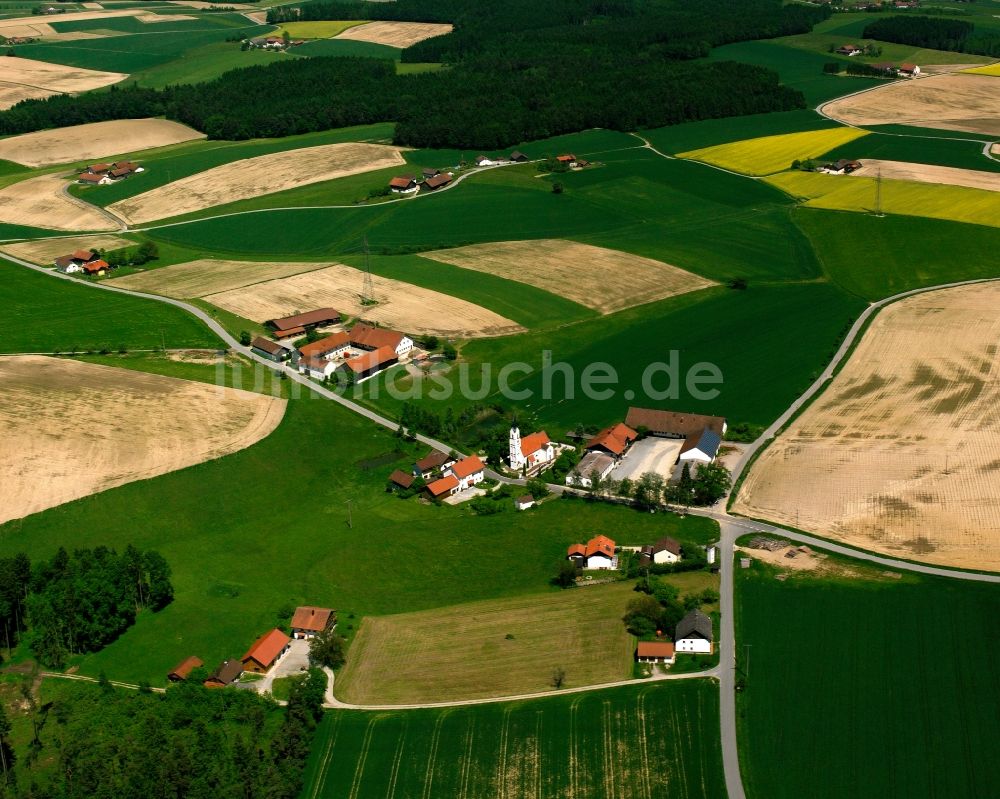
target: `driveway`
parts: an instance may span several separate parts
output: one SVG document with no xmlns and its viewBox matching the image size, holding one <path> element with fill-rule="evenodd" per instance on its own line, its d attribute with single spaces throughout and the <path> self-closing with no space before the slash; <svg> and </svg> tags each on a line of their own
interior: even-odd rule
<svg viewBox="0 0 1000 799">
<path fill-rule="evenodd" d="M 253 683 L 254 687 L 259 693 L 270 692 L 273 681 L 277 678 L 292 676 L 303 672 L 309 668 L 308 656 L 309 652 L 309 640 L 293 639 L 288 650 L 266 674 L 263 679 Z"/>
</svg>

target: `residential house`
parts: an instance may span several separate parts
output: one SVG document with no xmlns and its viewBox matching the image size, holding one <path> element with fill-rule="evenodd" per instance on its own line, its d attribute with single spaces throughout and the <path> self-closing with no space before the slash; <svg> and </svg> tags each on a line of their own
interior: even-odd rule
<svg viewBox="0 0 1000 799">
<path fill-rule="evenodd" d="M 97 174 L 88 172 L 83 172 L 77 176 L 77 183 L 84 185 L 108 185 L 113 182 L 108 173 Z"/>
<path fill-rule="evenodd" d="M 666 536 L 650 546 L 643 547 L 640 553 L 655 564 L 671 564 L 680 561 L 682 556 L 682 552 L 681 545 L 675 540 Z"/>
<path fill-rule="evenodd" d="M 425 179 L 423 184 L 423 188 L 429 190 L 435 190 L 443 187 L 449 184 L 452 180 L 452 175 L 448 173 L 440 173 L 432 177 Z"/>
<path fill-rule="evenodd" d="M 336 323 L 341 321 L 341 315 L 335 310 L 331 308 L 321 308 L 316 310 L 287 317 L 269 320 L 263 324 L 274 331 L 277 338 L 284 338 L 294 335 L 300 335 L 310 329 Z"/>
<path fill-rule="evenodd" d="M 187 679 L 191 672 L 196 668 L 200 668 L 204 665 L 202 660 L 195 656 L 191 656 L 183 660 L 168 673 L 167 677 L 170 682 L 179 682 Z"/>
<path fill-rule="evenodd" d="M 674 638 L 677 653 L 711 654 L 714 650 L 713 635 L 713 626 L 711 618 L 699 610 L 695 609 L 686 614 L 677 625 Z"/>
<path fill-rule="evenodd" d="M 111 169 L 111 165 L 103 162 L 90 165 L 85 170 L 88 174 L 101 175 L 105 174 Z"/>
<path fill-rule="evenodd" d="M 536 468 L 552 462 L 556 459 L 556 450 L 545 431 L 536 432 L 522 438 L 516 420 L 510 430 L 509 441 L 509 463 L 511 468 L 517 470 L 525 469 L 529 471 Z"/>
<path fill-rule="evenodd" d="M 522 511 L 529 509 L 535 505 L 535 500 L 533 496 L 529 494 L 518 498 L 515 501 L 515 510 Z"/>
<path fill-rule="evenodd" d="M 219 688 L 226 687 L 237 681 L 241 676 L 244 670 L 240 661 L 234 660 L 224 660 L 216 669 L 204 682 L 203 685 L 208 688 Z"/>
<path fill-rule="evenodd" d="M 569 168 L 573 168 L 577 166 L 576 156 L 572 154 L 564 154 L 556 157 L 556 160 L 558 163 L 567 165 Z"/>
<path fill-rule="evenodd" d="M 431 497 L 436 499 L 452 495 L 459 492 L 459 480 L 454 475 L 450 473 L 442 477 L 427 484 L 426 490 Z"/>
<path fill-rule="evenodd" d="M 918 65 L 911 63 L 902 63 L 899 68 L 898 73 L 905 77 L 918 77 L 921 73 L 921 69 Z"/>
<path fill-rule="evenodd" d="M 491 166 L 496 165 L 498 161 L 489 156 L 484 155 L 480 154 L 474 159 L 474 163 L 478 166 L 482 167 L 485 166 Z"/>
<path fill-rule="evenodd" d="M 593 478 L 595 473 L 599 480 L 606 479 L 616 466 L 616 460 L 611 456 L 599 451 L 591 451 L 586 453 L 577 465 L 570 471 L 565 480 L 566 484 L 590 489 L 593 485 Z"/>
<path fill-rule="evenodd" d="M 407 490 L 411 488 L 416 478 L 413 474 L 397 469 L 392 472 L 389 477 L 390 490 L 400 489 Z"/>
<path fill-rule="evenodd" d="M 639 662 L 648 663 L 654 663 L 673 664 L 675 659 L 675 648 L 673 643 L 668 641 L 640 641 L 637 646 L 636 657 Z"/>
<path fill-rule="evenodd" d="M 82 271 L 89 276 L 104 276 L 110 268 L 107 262 L 102 259 L 98 259 L 86 263 L 82 265 Z"/>
<path fill-rule="evenodd" d="M 343 363 L 344 370 L 350 374 L 356 382 L 369 378 L 398 363 L 398 357 L 392 348 L 388 346 L 384 346 L 372 351 L 367 351 L 346 359 Z"/>
<path fill-rule="evenodd" d="M 398 194 L 410 194 L 415 193 L 418 189 L 418 185 L 415 178 L 409 175 L 394 177 L 390 180 L 389 184 L 390 192 Z"/>
<path fill-rule="evenodd" d="M 331 609 L 312 606 L 301 606 L 296 608 L 290 625 L 293 639 L 311 639 L 336 625 L 335 611 Z"/>
<path fill-rule="evenodd" d="M 266 673 L 287 649 L 291 640 L 284 632 L 276 628 L 259 637 L 250 648 L 241 660 L 243 671 L 255 673 Z"/>
<path fill-rule="evenodd" d="M 615 555 L 616 546 L 614 541 L 606 536 L 599 534 L 588 541 L 586 545 L 582 544 L 575 544 L 570 546 L 567 551 L 567 558 L 575 563 L 580 568 L 605 570 L 617 568 L 617 559 Z"/>
<path fill-rule="evenodd" d="M 260 356 L 279 363 L 287 360 L 291 353 L 288 348 L 276 342 L 260 336 L 256 336 L 251 343 L 251 351 Z"/>
<path fill-rule="evenodd" d="M 84 265 L 101 259 L 97 250 L 90 249 L 88 250 L 77 250 L 70 254 L 56 258 L 54 262 L 57 269 L 62 272 L 69 274 L 83 271 Z"/>
<path fill-rule="evenodd" d="M 529 162 L 529 157 L 519 150 L 515 150 L 510 154 L 509 158 L 510 162 L 515 163 L 520 163 Z"/>
<path fill-rule="evenodd" d="M 301 358 L 314 358 L 332 360 L 345 354 L 350 351 L 350 336 L 344 332 L 339 332 L 334 334 L 304 345 L 297 349 Z"/>
<path fill-rule="evenodd" d="M 310 357 L 301 358 L 298 363 L 299 373 L 317 380 L 326 380 L 333 376 L 338 367 L 337 363 L 326 358 L 310 356 Z"/>
<path fill-rule="evenodd" d="M 853 57 L 862 53 L 862 48 L 859 47 L 853 44 L 845 44 L 835 49 L 837 54 Z"/>
<path fill-rule="evenodd" d="M 479 457 L 475 456 L 471 456 L 462 459 L 453 464 L 447 471 L 458 480 L 458 491 L 466 490 L 481 482 L 485 479 L 485 465 Z"/>
<path fill-rule="evenodd" d="M 413 473 L 420 476 L 425 480 L 429 480 L 437 469 L 444 471 L 456 462 L 456 459 L 449 455 L 437 450 L 432 450 L 429 454 L 415 463 L 413 469 Z"/>
<path fill-rule="evenodd" d="M 398 358 L 406 357 L 414 347 L 414 341 L 404 334 L 388 329 L 375 327 L 367 323 L 359 322 L 349 332 L 349 341 L 353 346 L 363 350 L 374 351 L 386 347 L 390 348 Z"/>
<path fill-rule="evenodd" d="M 618 423 L 601 431 L 590 440 L 585 446 L 586 450 L 603 452 L 611 456 L 616 460 L 620 460 L 630 445 L 637 439 L 638 435 L 635 430 L 622 423 Z"/>
</svg>

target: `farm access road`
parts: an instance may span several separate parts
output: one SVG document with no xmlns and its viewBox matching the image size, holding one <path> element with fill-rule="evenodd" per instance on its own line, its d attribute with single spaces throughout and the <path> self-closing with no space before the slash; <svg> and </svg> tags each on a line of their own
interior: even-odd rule
<svg viewBox="0 0 1000 799">
<path fill-rule="evenodd" d="M 726 512 L 707 509 L 689 509 L 691 513 L 715 519 L 720 523 L 721 582 L 720 597 L 721 626 L 719 639 L 720 665 L 708 672 L 680 675 L 663 675 L 663 679 L 714 677 L 720 680 L 720 721 L 724 771 L 729 799 L 745 799 L 739 766 L 735 698 L 736 642 L 734 618 L 734 550 L 737 537 L 751 531 L 773 532 L 786 538 L 891 568 L 938 576 L 1000 584 L 1000 575 L 965 572 L 892 559 L 767 524 L 733 516 Z M 823 389 L 852 348 L 872 316 L 887 305 L 910 296 L 940 289 L 985 282 L 990 278 L 949 283 L 902 292 L 870 304 L 855 321 L 828 365 L 814 383 L 787 408 L 744 452 L 733 468 L 734 485 L 759 450 L 768 444 L 803 407 Z M 130 291 L 101 283 L 84 282 L 89 287 L 162 302 L 184 310 L 198 318 L 230 348 L 253 361 L 272 369 L 274 363 L 255 354 L 241 344 L 204 311 L 184 301 L 147 293 Z M 397 429 L 397 423 L 333 392 L 296 372 L 286 369 L 287 376 L 310 390 L 387 429 Z M 81 284 L 79 280 L 7 255 L 10 261 L 43 274 Z M 453 703 L 457 706 L 553 695 L 556 691 L 537 694 Z M 580 692 L 648 681 L 654 677 L 643 680 L 627 680 L 620 683 L 565 689 L 565 692 Z M 416 439 L 428 446 L 448 452 L 455 448 L 422 434 L 417 434 Z M 391 706 L 397 709 L 435 708 L 435 704 Z M 328 687 L 328 707 L 341 707 Z M 524 484 L 524 480 L 514 480 L 491 473 L 505 483 Z M 549 485 L 556 494 L 568 491 L 565 485 Z"/>
</svg>

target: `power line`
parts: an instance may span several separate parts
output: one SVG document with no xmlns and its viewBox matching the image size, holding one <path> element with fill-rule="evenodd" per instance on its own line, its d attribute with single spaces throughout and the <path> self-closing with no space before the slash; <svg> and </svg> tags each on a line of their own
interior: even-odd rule
<svg viewBox="0 0 1000 799">
<path fill-rule="evenodd" d="M 363 286 L 361 295 L 362 305 L 371 305 L 375 304 L 373 282 L 370 269 L 370 256 L 367 236 L 363 236 L 364 260 L 364 271 Z"/>
</svg>

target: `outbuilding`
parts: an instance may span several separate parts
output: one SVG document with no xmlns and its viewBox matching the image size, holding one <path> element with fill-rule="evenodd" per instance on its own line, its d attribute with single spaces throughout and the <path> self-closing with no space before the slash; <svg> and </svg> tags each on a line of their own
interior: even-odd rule
<svg viewBox="0 0 1000 799">
<path fill-rule="evenodd" d="M 656 663 L 673 664 L 675 657 L 675 648 L 673 643 L 668 641 L 640 641 L 637 646 L 636 657 L 639 662 L 648 663 Z"/>
<path fill-rule="evenodd" d="M 216 669 L 204 682 L 203 685 L 208 688 L 219 688 L 226 687 L 237 681 L 241 676 L 243 672 L 243 667 L 240 661 L 234 660 L 224 660 Z"/>
<path fill-rule="evenodd" d="M 169 672 L 167 676 L 168 680 L 172 682 L 179 682 L 187 679 L 191 672 L 196 668 L 200 668 L 204 665 L 202 660 L 195 656 L 190 656 L 182 661 Z"/>
<path fill-rule="evenodd" d="M 285 346 L 266 338 L 258 336 L 253 339 L 251 343 L 251 350 L 255 353 L 270 360 L 277 362 L 281 362 L 288 359 L 290 352 Z"/>
<path fill-rule="evenodd" d="M 292 639 L 276 627 L 258 638 L 243 657 L 241 661 L 243 671 L 255 673 L 266 673 L 287 649 Z"/>
</svg>

